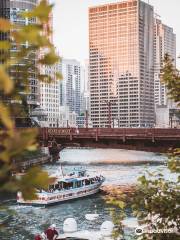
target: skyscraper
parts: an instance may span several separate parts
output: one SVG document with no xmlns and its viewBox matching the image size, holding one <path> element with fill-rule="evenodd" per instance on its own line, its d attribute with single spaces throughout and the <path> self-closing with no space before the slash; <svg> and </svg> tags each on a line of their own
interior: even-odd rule
<svg viewBox="0 0 180 240">
<path fill-rule="evenodd" d="M 153 44 L 154 33 L 153 32 L 154 27 L 153 6 L 139 0 L 128 0 L 123 2 L 98 6 L 92 7 L 89 10 L 89 69 L 90 91 L 90 98 L 91 118 L 94 127 L 107 127 L 110 121 L 118 120 L 118 126 L 123 127 L 154 126 L 154 65 L 153 61 L 154 57 Z"/>
<path fill-rule="evenodd" d="M 89 60 L 85 60 L 85 85 L 84 83 L 85 87 L 84 90 L 85 104 L 85 108 L 88 112 L 89 114 L 90 109 L 90 105 L 89 107 L 90 101 L 90 93 L 89 78 Z"/>
<path fill-rule="evenodd" d="M 59 127 L 60 125 L 60 96 L 59 79 L 57 79 L 56 74 L 56 73 L 60 73 L 61 69 L 61 65 L 62 64 L 58 63 L 52 66 L 45 66 L 42 68 L 41 69 L 41 73 L 51 76 L 51 78 L 54 80 L 50 83 L 46 82 L 41 82 L 40 85 L 40 105 L 43 110 L 47 113 L 47 117 L 48 127 Z"/>
<path fill-rule="evenodd" d="M 165 86 L 165 85 L 160 78 L 161 74 L 161 69 L 163 65 L 163 62 L 165 54 L 169 54 L 170 58 L 174 60 L 174 64 L 176 67 L 176 36 L 173 31 L 173 28 L 170 27 L 164 24 L 163 24 L 161 20 L 155 17 L 154 22 L 154 78 L 155 84 L 154 82 L 155 94 L 155 103 L 156 123 L 156 127 L 177 127 L 178 124 L 179 126 L 179 110 L 177 106 L 173 101 L 173 100 L 168 97 L 168 91 Z"/>
<path fill-rule="evenodd" d="M 49 83 L 48 81 L 40 82 L 40 112 L 43 112 L 47 114 L 47 124 L 45 124 L 49 127 L 58 127 L 61 125 L 60 106 L 60 96 L 59 79 L 57 79 L 57 73 L 60 73 L 61 69 L 61 63 L 59 62 L 51 66 L 43 65 L 39 65 L 40 73 L 43 74 L 50 76 L 52 80 L 53 81 Z M 49 19 L 47 24 L 44 24 L 44 34 L 49 36 L 48 37 L 50 43 L 53 43 L 53 16 L 52 11 L 49 15 Z M 41 49 L 40 53 L 39 51 L 39 56 L 42 57 L 45 53 L 46 55 L 46 49 Z"/>
<path fill-rule="evenodd" d="M 23 25 L 27 25 L 32 24 L 36 22 L 36 18 L 26 19 L 21 17 L 20 14 L 21 13 L 25 11 L 29 11 L 33 9 L 37 4 L 39 0 L 1 0 L 0 3 L 0 17 L 9 19 L 12 23 Z M 28 83 L 30 92 L 27 95 L 27 103 L 29 107 L 29 110 L 31 110 L 35 107 L 39 105 L 39 84 L 36 75 L 36 71 L 35 73 L 32 69 L 31 76 L 28 80 L 30 82 Z M 17 67 L 18 69 L 18 65 L 12 67 L 11 72 L 11 76 L 20 79 L 22 78 L 22 73 L 18 74 Z M 28 60 L 32 62 L 30 63 L 36 65 L 36 55 L 34 52 L 34 57 Z M 7 37 L 8 36 L 2 33 L 0 35 L 0 41 Z M 15 51 L 14 48 L 13 51 Z"/>
<path fill-rule="evenodd" d="M 162 23 L 163 22 L 159 19 L 155 18 L 154 23 L 154 70 L 155 90 L 155 105 L 167 105 L 168 103 L 167 91 L 165 87 L 165 86 L 160 79 L 160 71 L 162 67 L 163 61 L 165 54 L 168 54 L 174 61 L 175 66 L 176 64 L 176 36 L 173 31 L 173 28 L 170 27 Z"/>
<path fill-rule="evenodd" d="M 71 59 L 62 59 L 61 66 L 62 66 L 61 71 L 63 76 L 63 80 L 60 83 L 60 102 L 61 106 L 65 106 L 69 107 L 70 112 L 75 112 L 79 117 L 80 113 L 81 91 L 81 67 L 79 62 L 75 60 Z"/>
</svg>

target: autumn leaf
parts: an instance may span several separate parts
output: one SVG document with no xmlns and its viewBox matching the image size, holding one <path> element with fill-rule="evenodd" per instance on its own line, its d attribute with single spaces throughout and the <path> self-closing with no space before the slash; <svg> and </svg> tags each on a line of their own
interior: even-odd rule
<svg viewBox="0 0 180 240">
<path fill-rule="evenodd" d="M 54 51 L 50 51 L 50 52 L 44 55 L 43 58 L 38 61 L 40 64 L 47 65 L 54 65 L 59 59 L 59 58 Z"/>
<path fill-rule="evenodd" d="M 23 175 L 19 182 L 19 186 L 22 192 L 24 199 L 26 199 L 31 200 L 36 198 L 37 189 L 47 189 L 50 181 L 49 177 L 47 172 L 43 171 L 38 167 L 33 167 L 35 168 L 31 168 L 24 176 Z"/>
<path fill-rule="evenodd" d="M 58 72 L 60 73 L 56 73 L 56 79 L 61 80 L 63 79 L 63 77 L 62 73 Z"/>
<path fill-rule="evenodd" d="M 9 20 L 5 19 L 0 19 L 0 30 L 8 40 L 4 40 L 0 41 L 0 46 L 1 54 L 0 59 L 1 63 L 0 68 L 0 90 L 1 94 L 0 99 L 0 181 L 1 186 L 0 191 L 5 189 L 9 191 L 22 191 L 25 198 L 30 198 L 35 197 L 37 188 L 46 188 L 49 181 L 47 173 L 36 168 L 28 171 L 27 176 L 26 175 L 20 180 L 12 177 L 12 172 L 16 166 L 13 162 L 18 161 L 24 161 L 36 151 L 38 147 L 37 136 L 38 133 L 36 129 L 15 129 L 13 118 L 20 117 L 25 117 L 29 118 L 29 111 L 27 101 L 27 97 L 30 92 L 29 81 L 35 75 L 38 80 L 43 80 L 49 82 L 53 81 L 52 77 L 40 72 L 38 64 L 34 64 L 41 51 L 43 51 L 44 56 L 41 55 L 41 58 L 47 66 L 55 64 L 59 59 L 55 52 L 55 49 L 53 45 L 49 40 L 49 34 L 52 34 L 48 21 L 53 7 L 47 1 L 43 0 L 38 2 L 40 4 L 31 11 L 23 13 L 21 17 L 28 18 L 33 18 L 39 20 L 35 23 L 25 25 L 11 24 Z M 46 26 L 46 31 L 44 31 L 44 26 Z"/>
<path fill-rule="evenodd" d="M 7 129 L 12 129 L 14 125 L 12 121 L 10 116 L 10 112 L 8 108 L 8 107 L 1 103 L 0 104 L 0 120 Z"/>
<path fill-rule="evenodd" d="M 7 20 L 3 18 L 0 18 L 0 31 L 2 32 L 6 32 L 10 31 L 13 25 L 12 23 Z"/>
<path fill-rule="evenodd" d="M 9 50 L 11 46 L 10 42 L 8 41 L 0 41 L 0 49 L 3 50 Z"/>
<path fill-rule="evenodd" d="M 33 10 L 31 12 L 23 13 L 22 16 L 28 18 L 38 17 L 38 19 L 42 22 L 47 22 L 49 20 L 49 16 L 52 10 L 53 5 L 48 4 L 48 1 L 44 0 L 42 0 L 38 6 Z"/>
<path fill-rule="evenodd" d="M 13 89 L 14 84 L 13 83 L 12 79 L 10 77 L 7 73 L 3 66 L 0 66 L 0 90 L 2 90 L 6 93 L 4 94 L 9 94 Z"/>
</svg>

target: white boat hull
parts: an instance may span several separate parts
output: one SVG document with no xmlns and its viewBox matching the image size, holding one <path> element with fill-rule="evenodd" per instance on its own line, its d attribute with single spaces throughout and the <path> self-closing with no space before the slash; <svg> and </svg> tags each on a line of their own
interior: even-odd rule
<svg viewBox="0 0 180 240">
<path fill-rule="evenodd" d="M 88 186 L 84 186 L 80 188 L 78 188 L 67 190 L 56 191 L 53 193 L 38 193 L 37 196 L 38 198 L 35 200 L 24 200 L 21 193 L 18 194 L 17 203 L 27 205 L 46 206 L 61 203 L 70 200 L 76 199 L 88 196 L 95 194 L 100 191 L 100 186 L 102 185 L 103 181 L 102 182 L 96 183 Z"/>
</svg>

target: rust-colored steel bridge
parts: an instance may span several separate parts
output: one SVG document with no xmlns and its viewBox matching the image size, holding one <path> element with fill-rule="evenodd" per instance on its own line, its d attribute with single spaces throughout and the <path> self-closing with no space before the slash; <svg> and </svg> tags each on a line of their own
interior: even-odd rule
<svg viewBox="0 0 180 240">
<path fill-rule="evenodd" d="M 40 128 L 39 131 L 39 138 L 41 145 L 50 147 L 54 144 L 60 144 L 62 148 L 65 146 L 93 147 L 108 148 L 118 148 L 134 150 L 140 150 L 158 152 L 165 152 L 169 151 L 169 148 L 176 148 L 180 147 L 180 129 L 176 129 L 144 128 L 78 128 L 80 129 L 72 128 Z"/>
</svg>

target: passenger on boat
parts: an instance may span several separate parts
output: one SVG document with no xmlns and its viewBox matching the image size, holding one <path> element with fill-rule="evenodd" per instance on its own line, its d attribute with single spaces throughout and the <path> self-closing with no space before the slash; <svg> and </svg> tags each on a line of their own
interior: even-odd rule
<svg viewBox="0 0 180 240">
<path fill-rule="evenodd" d="M 45 232 L 45 234 L 48 240 L 56 240 L 57 239 L 59 234 L 58 233 L 56 229 L 56 225 L 54 224 L 52 224 Z"/>
<path fill-rule="evenodd" d="M 39 234 L 35 236 L 35 240 L 42 240 L 41 235 Z"/>
<path fill-rule="evenodd" d="M 35 240 L 46 240 L 47 239 L 45 233 L 41 233 L 43 234 L 39 234 L 35 236 Z"/>
</svg>

